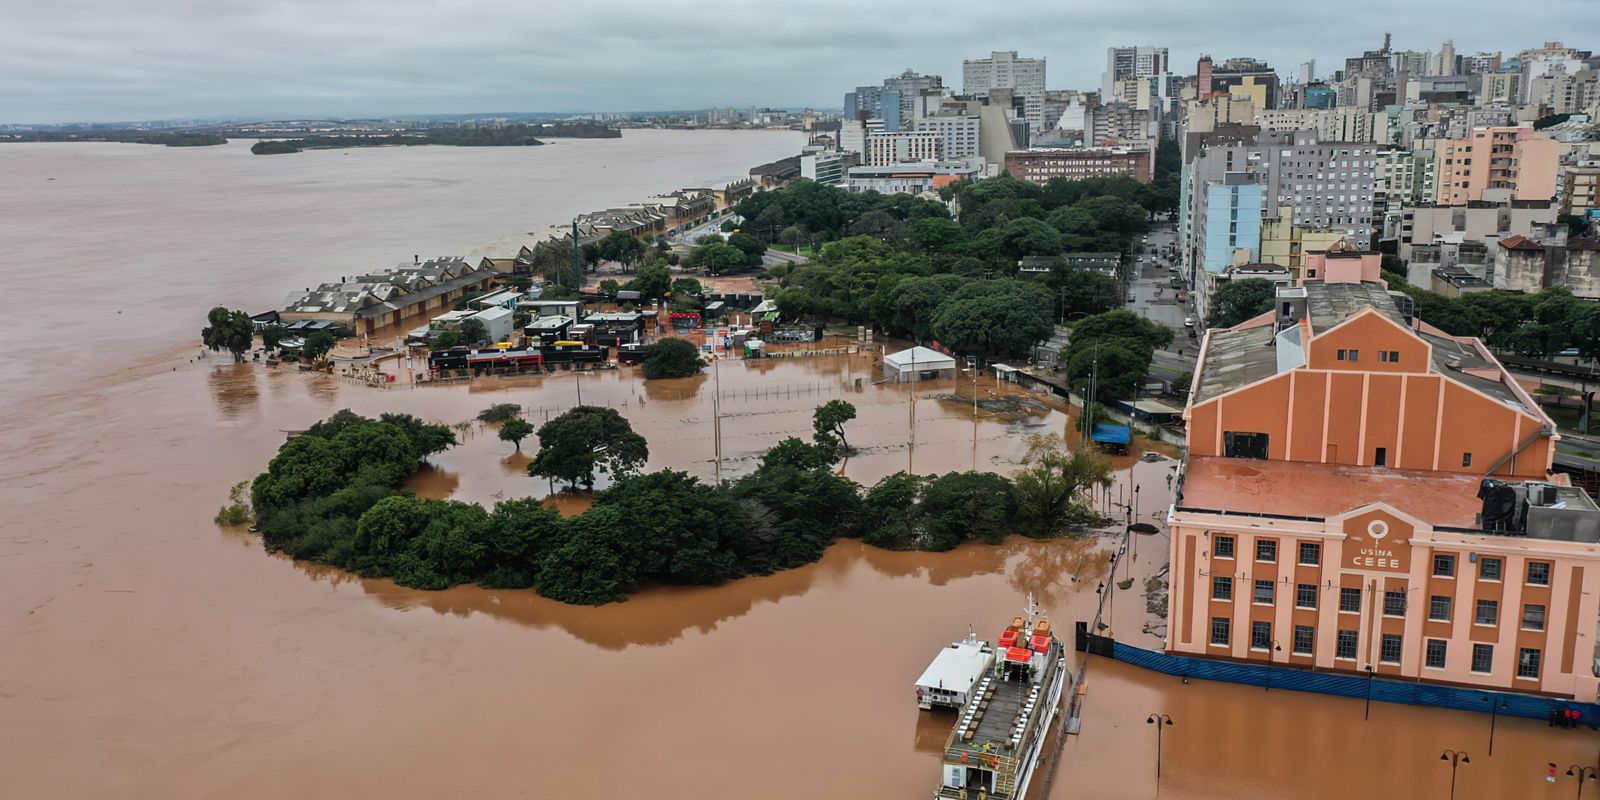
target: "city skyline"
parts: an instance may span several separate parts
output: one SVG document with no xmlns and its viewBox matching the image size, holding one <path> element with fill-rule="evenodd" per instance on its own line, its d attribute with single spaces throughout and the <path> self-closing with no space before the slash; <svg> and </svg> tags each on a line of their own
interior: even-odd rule
<svg viewBox="0 0 1600 800">
<path fill-rule="evenodd" d="M 1544 0 L 1533 11 L 1537 17 L 1570 21 L 1559 29 L 1510 36 L 1492 15 L 1453 14 L 1447 28 L 1423 11 L 1364 2 L 1335 17 L 1301 8 L 1253 19 L 1248 11 L 1165 2 L 1069 9 L 1038 3 L 1010 3 L 997 18 L 1028 23 L 985 27 L 941 24 L 967 13 L 953 3 L 941 4 L 912 19 L 891 9 L 766 3 L 740 17 L 698 16 L 693 6 L 626 2 L 542 7 L 536 10 L 487 0 L 447 9 L 388 5 L 359 0 L 312 4 L 296 0 L 270 7 L 229 1 L 197 8 L 177 0 L 124 4 L 87 0 L 64 11 L 60 6 L 15 7 L 0 44 L 0 121 L 26 124 L 226 117 L 371 116 L 513 112 L 631 112 L 733 106 L 836 108 L 843 91 L 908 69 L 944 76 L 948 86 L 959 86 L 963 61 L 1006 50 L 1048 61 L 1048 89 L 1099 89 L 1108 46 L 1152 45 L 1170 50 L 1174 75 L 1191 73 L 1196 58 L 1257 57 L 1288 78 L 1310 59 L 1330 73 L 1345 58 L 1379 46 L 1390 31 L 1395 49 L 1434 50 L 1451 38 L 1458 54 L 1498 50 L 1510 53 L 1558 39 L 1581 48 L 1600 31 L 1575 0 Z"/>
</svg>

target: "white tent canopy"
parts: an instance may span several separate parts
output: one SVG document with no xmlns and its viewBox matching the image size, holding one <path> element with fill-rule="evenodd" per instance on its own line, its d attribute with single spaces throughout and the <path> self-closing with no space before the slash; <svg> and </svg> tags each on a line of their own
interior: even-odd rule
<svg viewBox="0 0 1600 800">
<path fill-rule="evenodd" d="M 913 380 L 925 373 L 939 371 L 952 371 L 956 369 L 956 358 L 922 346 L 915 346 L 908 349 L 883 356 L 884 369 L 900 380 Z"/>
</svg>

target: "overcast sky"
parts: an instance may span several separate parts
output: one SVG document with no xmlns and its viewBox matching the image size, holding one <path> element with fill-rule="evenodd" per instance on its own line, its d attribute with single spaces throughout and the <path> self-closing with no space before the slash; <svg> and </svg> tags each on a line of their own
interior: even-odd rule
<svg viewBox="0 0 1600 800">
<path fill-rule="evenodd" d="M 1288 77 L 1309 57 L 1324 74 L 1393 30 L 1395 48 L 1436 50 L 1448 36 L 1462 55 L 1482 50 L 1516 51 L 1554 38 L 1584 49 L 1600 48 L 1600 18 L 1593 0 L 1527 0 L 1517 3 L 1457 0 L 1441 15 L 1438 3 L 1389 0 L 1295 3 L 1260 0 L 1027 0 L 1020 2 L 840 0 L 713 2 L 659 0 L 0 0 L 0 122 L 156 119 L 217 116 L 358 115 L 508 111 L 623 111 L 759 105 L 838 108 L 846 91 L 908 68 L 944 75 L 947 86 L 959 88 L 961 61 L 999 49 L 1048 58 L 1049 88 L 1097 88 L 1110 45 L 1149 44 L 1169 47 L 1176 72 L 1191 72 L 1197 55 L 1262 57 Z"/>
</svg>

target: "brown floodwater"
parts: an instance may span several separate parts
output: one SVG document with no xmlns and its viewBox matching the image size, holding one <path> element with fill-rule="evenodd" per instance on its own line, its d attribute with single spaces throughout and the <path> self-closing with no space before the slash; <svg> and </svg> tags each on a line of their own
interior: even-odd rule
<svg viewBox="0 0 1600 800">
<path fill-rule="evenodd" d="M 831 398 L 849 399 L 861 413 L 847 431 L 860 450 L 842 469 L 865 484 L 898 470 L 1011 469 L 1031 432 L 1066 432 L 1071 418 L 1056 406 L 1019 402 L 972 417 L 970 380 L 917 387 L 914 448 L 909 388 L 873 384 L 872 358 L 865 355 L 721 364 L 714 375 L 646 384 L 632 370 L 382 390 L 296 370 L 193 360 L 183 336 L 167 343 L 119 343 L 114 359 L 138 361 L 128 370 L 7 362 L 12 367 L 0 429 L 0 798 L 561 797 L 925 797 L 931 794 L 950 717 L 917 711 L 911 683 L 936 650 L 971 627 L 990 638 L 1032 592 L 1063 629 L 1092 615 L 1099 585 L 1133 578 L 1133 588 L 1113 595 L 1109 620 L 1117 637 L 1151 647 L 1162 633 L 1140 590 L 1165 561 L 1165 539 L 1141 538 L 1117 576 L 1107 575 L 1111 538 L 963 547 L 945 554 L 887 552 L 844 541 L 811 566 L 714 588 L 648 589 L 626 602 L 596 608 L 565 606 L 524 591 L 415 591 L 265 554 L 255 536 L 209 522 L 232 483 L 251 478 L 292 431 L 346 406 L 366 415 L 395 410 L 461 426 L 461 443 L 413 481 L 417 492 L 480 502 L 547 492 L 522 470 L 536 442 L 524 442 L 522 455 L 470 419 L 490 403 L 518 402 L 537 420 L 583 401 L 616 406 L 650 440 L 650 468 L 671 466 L 708 479 L 715 474 L 710 395 L 720 384 L 724 478 L 744 474 L 779 436 L 810 434 L 810 409 Z M 1153 797 L 1155 740 L 1144 716 L 1159 711 L 1176 718 L 1164 741 L 1163 797 L 1445 797 L 1449 775 L 1436 758 L 1444 746 L 1470 751 L 1458 797 L 1567 798 L 1573 785 L 1543 783 L 1544 762 L 1593 763 L 1598 737 L 1501 718 L 1493 758 L 1487 755 L 1488 716 L 1374 704 L 1371 723 L 1354 700 L 1177 680 L 1098 659 L 1090 663 L 1083 735 L 1068 740 L 1052 798 Z M 1107 509 L 1138 484 L 1140 518 L 1159 515 L 1172 462 L 1121 458 Z M 136 321 L 182 315 L 186 333 L 199 313 L 178 285 L 215 265 L 178 262 L 159 298 L 140 300 Z M 268 263 L 236 291 L 270 294 L 281 288 Z M 74 259 L 108 281 L 119 263 L 96 257 Z M 583 509 L 583 496 L 552 499 L 568 514 Z M 51 351 L 103 366 L 108 355 Z M 1005 391 L 991 382 L 979 384 L 980 400 Z"/>
</svg>

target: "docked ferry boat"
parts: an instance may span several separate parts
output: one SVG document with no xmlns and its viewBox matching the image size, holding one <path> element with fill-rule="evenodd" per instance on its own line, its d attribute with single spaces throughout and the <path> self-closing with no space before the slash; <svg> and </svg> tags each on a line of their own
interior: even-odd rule
<svg viewBox="0 0 1600 800">
<path fill-rule="evenodd" d="M 965 704 L 973 687 L 992 670 L 996 652 L 989 642 L 977 639 L 975 633 L 969 631 L 969 636 L 942 649 L 915 683 L 919 708 L 929 710 L 939 707 L 959 709 Z"/>
<path fill-rule="evenodd" d="M 1016 800 L 1025 796 L 1060 701 L 1067 675 L 1064 646 L 1054 633 L 1048 620 L 1038 616 L 1031 595 L 1024 615 L 1015 617 L 997 639 L 993 663 L 971 688 L 961 706 L 943 754 L 943 779 L 934 797 L 961 800 Z"/>
</svg>

